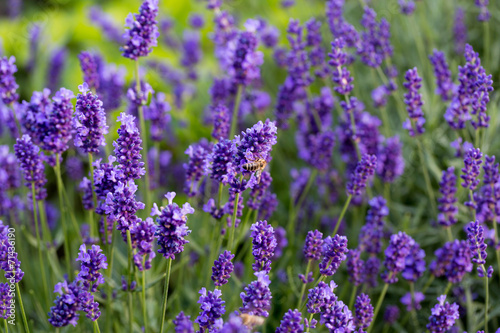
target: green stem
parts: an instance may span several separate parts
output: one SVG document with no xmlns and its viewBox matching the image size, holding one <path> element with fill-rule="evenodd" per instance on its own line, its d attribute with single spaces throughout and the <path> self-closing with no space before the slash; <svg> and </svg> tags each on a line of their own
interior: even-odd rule
<svg viewBox="0 0 500 333">
<path fill-rule="evenodd" d="M 389 285 L 390 284 L 386 283 L 385 284 L 380 295 L 376 306 L 371 324 L 368 329 L 366 333 L 370 333 L 372 330 L 375 324 L 375 321 L 382 304 L 384 298 L 388 289 Z"/>
<path fill-rule="evenodd" d="M 332 231 L 332 236 L 334 236 L 337 232 L 341 223 L 342 219 L 343 219 L 347 209 L 352 199 L 352 195 L 350 195 L 348 196 L 337 222 L 333 232 Z"/>
<path fill-rule="evenodd" d="M 36 203 L 36 199 L 35 186 L 34 181 L 32 184 L 31 182 L 32 194 L 32 199 L 34 219 L 36 236 L 38 247 L 39 260 L 42 278 L 43 287 L 44 293 L 44 297 L 47 297 L 46 299 L 48 299 L 47 283 L 45 272 L 45 265 L 42 258 L 42 247 L 39 230 Z"/>
<path fill-rule="evenodd" d="M 481 265 L 482 269 L 484 273 L 485 285 L 485 301 L 484 320 L 484 332 L 487 333 L 488 333 L 488 319 L 489 299 L 489 281 L 487 273 L 487 270 L 486 270 L 484 265 Z"/>
<path fill-rule="evenodd" d="M 476 210 L 473 208 L 471 208 L 472 221 L 475 222 L 476 220 Z M 469 189 L 469 195 L 470 201 L 473 203 L 474 202 L 473 191 Z"/>
<path fill-rule="evenodd" d="M 453 241 L 453 237 L 451 229 L 451 226 L 447 226 L 446 228 L 445 226 L 446 234 L 447 232 L 448 241 L 452 242 Z"/>
<path fill-rule="evenodd" d="M 498 245 L 498 237 L 497 226 L 496 215 L 494 215 L 493 224 L 495 236 L 494 235 L 495 244 Z M 495 252 L 497 260 L 497 265 L 498 265 L 497 272 L 499 272 L 499 280 L 500 278 L 500 273 L 498 270 L 500 270 L 500 250 L 496 250 Z"/>
<path fill-rule="evenodd" d="M 111 239 L 111 243 L 108 255 L 109 260 L 109 264 L 107 272 L 108 273 L 108 296 L 106 304 L 106 311 L 108 320 L 106 320 L 106 330 L 108 333 L 111 332 L 112 322 L 113 321 L 109 319 L 112 317 L 112 310 L 111 306 L 112 300 L 112 287 L 110 283 L 109 283 L 112 279 L 112 275 L 114 259 L 114 233 L 115 235 L 114 228 L 113 224 Z M 107 222 L 105 219 L 105 228 L 107 231 Z M 106 242 L 107 244 L 107 237 Z"/>
<path fill-rule="evenodd" d="M 63 237 L 65 256 L 66 267 L 69 279 L 72 279 L 71 262 L 71 256 L 69 244 L 69 235 L 67 226 L 66 215 L 66 206 L 64 205 L 62 192 L 64 187 L 63 186 L 61 174 L 60 156 L 58 153 L 56 156 L 56 165 L 54 169 L 56 174 L 58 191 L 60 209 L 61 215 L 61 219 L 63 231 Z M 79 234 L 79 229 L 74 231 Z"/>
<path fill-rule="evenodd" d="M 349 303 L 349 308 L 353 309 L 352 308 L 354 304 L 355 299 L 358 288 L 358 286 L 354 286 L 352 289 L 352 291 Z"/>
<path fill-rule="evenodd" d="M 147 309 L 146 306 L 146 271 L 145 266 L 146 256 L 144 256 L 143 261 L 142 280 L 142 286 L 143 284 L 142 293 L 143 308 L 144 328 L 144 332 L 147 333 L 148 331 Z"/>
<path fill-rule="evenodd" d="M 222 182 L 219 183 L 218 194 L 218 208 L 221 209 L 222 205 L 222 198 L 223 186 Z"/>
<path fill-rule="evenodd" d="M 162 314 L 160 329 L 159 333 L 163 333 L 164 323 L 167 307 L 168 293 L 169 283 L 171 271 L 172 259 L 168 259 L 168 261 L 167 274 L 165 279 L 164 294 L 161 314 Z"/>
<path fill-rule="evenodd" d="M 235 223 L 237 215 L 239 198 L 240 197 L 240 193 L 236 193 L 234 204 L 233 212 L 232 221 L 231 227 L 229 235 L 228 249 L 233 253 L 234 253 L 233 244 L 234 240 L 235 228 Z"/>
<path fill-rule="evenodd" d="M 427 167 L 425 161 L 425 159 L 421 142 L 417 137 L 417 144 L 419 153 L 420 161 L 421 159 L 422 172 L 423 172 L 427 190 L 429 198 L 433 212 L 433 216 L 437 216 L 437 212 L 434 193 L 432 189 L 432 187 Z"/>
<path fill-rule="evenodd" d="M 412 282 L 410 282 L 411 298 L 411 302 L 412 306 L 411 307 L 411 313 L 413 321 L 415 332 L 419 332 L 420 331 L 418 323 L 418 320 L 415 308 L 413 305 L 415 301 L 415 292 L 414 283 Z"/>
<path fill-rule="evenodd" d="M 133 272 L 132 268 L 133 262 L 132 256 L 133 252 L 131 239 L 131 235 L 130 230 L 127 230 L 127 234 L 128 254 L 128 272 L 129 276 L 128 281 L 128 287 L 129 289 L 132 282 L 133 276 Z M 133 298 L 132 291 L 128 289 L 128 293 L 129 317 L 129 332 L 132 332 L 133 322 Z"/>
<path fill-rule="evenodd" d="M 298 309 L 302 308 L 301 307 L 301 304 L 304 296 L 307 284 L 308 275 L 311 268 L 312 260 L 313 259 L 309 259 L 307 264 L 305 276 L 306 283 L 303 283 L 301 290 L 300 298 L 298 299 L 297 308 Z"/>
<path fill-rule="evenodd" d="M 310 330 L 310 324 L 313 318 L 314 314 L 310 314 L 308 324 L 309 322 L 309 324 L 305 332 L 308 333 Z"/>
<path fill-rule="evenodd" d="M 19 300 L 20 310 L 21 308 L 21 314 L 23 322 L 25 328 L 25 332 L 30 333 L 30 331 L 26 316 L 24 307 L 21 293 L 19 285 L 19 283 L 16 283 L 16 288 Z"/>
<path fill-rule="evenodd" d="M 9 329 L 8 331 L 8 326 L 7 319 L 2 320 L 4 321 L 4 329 L 6 333 L 8 333 Z"/>
<path fill-rule="evenodd" d="M 453 284 L 450 282 L 449 281 L 444 292 L 444 295 L 447 295 L 449 292 Z"/>
<path fill-rule="evenodd" d="M 98 333 L 100 333 L 100 329 L 98 324 L 97 319 L 94 321 L 93 322 L 94 330 Z"/>
<path fill-rule="evenodd" d="M 490 36 L 489 21 L 485 21 L 483 24 L 484 32 L 484 42 L 485 62 L 485 67 L 487 71 L 491 72 L 490 65 Z"/>
<path fill-rule="evenodd" d="M 143 111 L 142 105 L 139 105 L 138 108 L 139 119 L 141 130 L 141 134 L 142 144 L 144 155 L 144 165 L 146 172 L 144 176 L 144 189 L 146 205 L 146 212 L 151 208 L 150 195 L 150 186 L 149 171 L 148 150 L 146 126 Z M 141 92 L 140 80 L 139 73 L 139 63 L 137 59 L 135 63 L 136 89 L 137 95 L 140 96 Z"/>
<path fill-rule="evenodd" d="M 237 92 L 234 104 L 232 118 L 231 125 L 230 134 L 229 138 L 231 139 L 235 135 L 237 126 L 237 120 L 238 116 L 239 106 L 241 102 L 242 94 L 243 90 L 243 86 L 240 84 L 237 88 Z"/>
</svg>

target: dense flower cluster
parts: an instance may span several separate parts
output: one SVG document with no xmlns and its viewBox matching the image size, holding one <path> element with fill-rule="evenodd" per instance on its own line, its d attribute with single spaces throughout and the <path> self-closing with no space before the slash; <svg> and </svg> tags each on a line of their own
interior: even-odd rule
<svg viewBox="0 0 500 333">
<path fill-rule="evenodd" d="M 365 329 L 369 327 L 373 318 L 373 306 L 371 305 L 371 301 L 368 295 L 362 293 L 356 297 L 355 306 L 355 322 L 357 327 Z"/>
<path fill-rule="evenodd" d="M 14 150 L 25 180 L 25 184 L 30 190 L 33 184 L 35 191 L 35 200 L 43 200 L 47 195 L 46 189 L 44 187 L 47 181 L 44 172 L 44 166 L 40 154 L 40 148 L 33 143 L 29 135 L 23 135 L 22 139 L 18 137 L 14 146 Z M 31 199 L 31 191 L 27 194 Z"/>
<path fill-rule="evenodd" d="M 402 85 L 409 91 L 404 95 L 404 100 L 407 107 L 409 118 L 403 124 L 403 128 L 409 131 L 410 136 L 417 136 L 422 134 L 426 131 L 423 126 L 425 122 L 424 114 L 422 109 L 423 103 L 421 94 L 418 92 L 421 87 L 421 82 L 422 80 L 418 74 L 416 67 L 407 71 L 405 77 L 406 82 Z"/>
<path fill-rule="evenodd" d="M 226 250 L 219 256 L 218 260 L 215 260 L 214 265 L 212 268 L 212 274 L 211 278 L 216 286 L 221 286 L 227 283 L 230 276 L 233 271 L 234 267 L 233 263 L 230 261 L 235 257 L 231 252 Z"/>
<path fill-rule="evenodd" d="M 91 249 L 87 249 L 85 243 L 80 247 L 78 256 L 76 260 L 81 262 L 81 268 L 77 276 L 76 280 L 77 282 L 81 281 L 83 284 L 83 286 L 91 292 L 95 292 L 99 284 L 104 284 L 104 277 L 100 271 L 102 269 L 107 269 L 108 265 L 106 256 L 102 253 L 102 251 L 98 245 L 92 245 Z"/>
<path fill-rule="evenodd" d="M 304 246 L 303 252 L 305 257 L 309 260 L 319 260 L 322 254 L 323 238 L 322 240 L 323 235 L 319 230 L 315 230 L 313 231 L 309 231 L 307 234 Z"/>
<path fill-rule="evenodd" d="M 377 162 L 377 156 L 373 155 L 364 154 L 361 158 L 356 167 L 351 177 L 351 181 L 347 184 L 346 189 L 348 194 L 352 196 L 357 196 L 361 195 L 366 187 L 368 182 L 373 175 L 374 174 Z"/>
<path fill-rule="evenodd" d="M 455 303 L 450 305 L 447 301 L 445 304 L 446 295 L 442 295 L 437 298 L 439 303 L 434 306 L 431 310 L 431 315 L 429 318 L 429 324 L 425 327 L 432 333 L 445 332 L 452 328 L 455 322 L 459 317 L 459 306 Z"/>
<path fill-rule="evenodd" d="M 208 157 L 212 150 L 213 145 L 206 140 L 207 139 L 202 139 L 199 143 L 191 145 L 188 148 L 185 152 L 189 157 L 189 162 L 184 164 L 183 166 L 186 171 L 186 182 L 184 187 L 184 191 L 191 197 L 195 196 L 198 192 L 199 188 L 199 184 L 198 184 L 201 179 L 207 172 L 209 160 Z"/>
<path fill-rule="evenodd" d="M 123 56 L 132 60 L 136 60 L 140 57 L 146 56 L 151 52 L 153 47 L 157 46 L 157 39 L 159 35 L 156 18 L 158 11 L 158 0 L 145 0 L 141 5 L 139 9 L 139 13 L 134 15 L 130 13 L 127 17 L 125 26 L 128 28 L 123 36 L 126 40 L 126 44 L 121 49 Z"/>
<path fill-rule="evenodd" d="M 189 203 L 185 203 L 182 208 L 172 202 L 175 196 L 175 192 L 170 192 L 165 195 L 169 203 L 160 211 L 154 212 L 159 216 L 155 219 L 158 224 L 155 234 L 159 248 L 157 252 L 161 254 L 166 258 L 175 259 L 175 255 L 181 253 L 184 249 L 184 245 L 190 241 L 185 240 L 185 238 L 191 232 L 186 225 L 187 219 L 187 214 L 193 214 L 194 210 Z"/>
<path fill-rule="evenodd" d="M 118 165 L 120 178 L 126 181 L 141 178 L 146 172 L 144 166 L 144 162 L 141 162 L 142 157 L 141 153 L 142 147 L 142 141 L 141 136 L 135 122 L 135 117 L 124 113 L 123 113 L 116 119 L 122 123 L 122 124 L 118 130 L 118 139 L 113 143 L 114 151 Z"/>
<path fill-rule="evenodd" d="M 265 221 L 258 221 L 250 227 L 252 240 L 252 253 L 255 259 L 255 263 L 251 266 L 256 272 L 263 271 L 269 274 L 271 267 L 271 258 L 273 257 L 277 244 L 276 238 L 273 227 Z"/>
<path fill-rule="evenodd" d="M 455 87 L 451 77 L 451 72 L 447 63 L 444 53 L 440 51 L 434 50 L 433 54 L 429 58 L 433 66 L 434 72 L 436 79 L 436 89 L 435 93 L 441 96 L 442 101 L 450 101 L 454 93 Z"/>
<path fill-rule="evenodd" d="M 207 291 L 206 288 L 202 288 L 199 293 L 201 295 L 198 302 L 200 306 L 201 311 L 198 317 L 194 321 L 199 324 L 200 330 L 199 332 L 204 332 L 207 330 L 210 332 L 216 329 L 221 329 L 223 321 L 221 317 L 225 312 L 225 302 L 220 298 L 222 294 L 220 290 L 216 288 L 213 292 L 211 291 Z"/>
<path fill-rule="evenodd" d="M 391 236 L 389 244 L 385 251 L 385 257 L 384 264 L 386 271 L 382 274 L 382 278 L 384 282 L 392 284 L 398 281 L 397 274 L 405 269 L 406 259 L 415 243 L 415 241 L 409 236 L 403 232 L 400 232 Z"/>
<path fill-rule="evenodd" d="M 291 309 L 286 312 L 284 316 L 280 323 L 280 326 L 276 329 L 275 333 L 302 333 L 303 331 L 303 324 L 301 324 L 302 319 L 301 314 L 298 310 L 291 310 Z"/>
<path fill-rule="evenodd" d="M 361 22 L 362 26 L 366 29 L 361 34 L 361 38 L 360 45 L 358 49 L 358 53 L 361 57 L 362 62 L 371 67 L 379 67 L 384 60 L 392 56 L 393 52 L 393 48 L 390 42 L 391 33 L 390 32 L 390 24 L 384 17 L 378 23 L 376 20 L 376 13 L 371 7 L 365 6 L 364 13 Z"/>
<path fill-rule="evenodd" d="M 466 273 L 471 272 L 473 267 L 471 260 L 472 260 L 472 253 L 466 241 L 453 240 L 455 241 L 445 243 L 444 246 L 435 251 L 436 260 L 432 261 L 429 266 L 430 271 L 434 276 L 439 277 L 444 276 L 450 283 L 457 283 L 461 281 Z"/>
<path fill-rule="evenodd" d="M 454 225 L 457 221 L 458 208 L 456 205 L 457 199 L 455 196 L 457 190 L 456 185 L 456 177 L 454 173 L 454 167 L 449 167 L 447 170 L 443 171 L 439 190 L 442 196 L 438 200 L 439 205 L 438 207 L 440 212 L 438 216 L 438 223 L 446 227 Z"/>
<path fill-rule="evenodd" d="M 19 96 L 16 91 L 18 87 L 14 77 L 14 73 L 17 72 L 17 67 L 15 64 L 16 59 L 13 55 L 9 58 L 5 57 L 0 57 L 0 97 L 3 103 L 7 105 L 17 100 Z"/>
<path fill-rule="evenodd" d="M 240 312 L 248 314 L 258 316 L 268 317 L 271 306 L 271 292 L 269 288 L 270 280 L 268 275 L 263 271 L 259 272 L 256 272 L 255 275 L 258 278 L 252 282 L 245 287 L 243 292 L 239 295 L 243 303 L 242 307 L 240 307 Z"/>
<path fill-rule="evenodd" d="M 349 251 L 347 248 L 347 238 L 344 236 L 339 236 L 338 234 L 333 237 L 329 236 L 325 239 L 323 243 L 322 260 L 319 265 L 321 275 L 331 276 L 337 271 L 341 263 L 346 259 L 346 255 Z"/>
</svg>

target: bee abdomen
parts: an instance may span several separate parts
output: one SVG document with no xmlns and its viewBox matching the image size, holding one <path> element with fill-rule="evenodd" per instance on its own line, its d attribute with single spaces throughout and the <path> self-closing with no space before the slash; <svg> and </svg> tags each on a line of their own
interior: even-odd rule
<svg viewBox="0 0 500 333">
<path fill-rule="evenodd" d="M 257 171 L 260 167 L 261 166 L 257 163 L 248 163 L 241 166 L 246 170 L 252 172 Z"/>
</svg>

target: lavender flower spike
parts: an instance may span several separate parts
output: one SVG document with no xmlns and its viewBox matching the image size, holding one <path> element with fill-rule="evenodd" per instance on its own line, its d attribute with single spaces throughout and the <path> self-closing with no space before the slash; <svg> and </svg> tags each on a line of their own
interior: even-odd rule
<svg viewBox="0 0 500 333">
<path fill-rule="evenodd" d="M 32 142 L 30 136 L 25 134 L 22 138 L 17 138 L 16 144 L 14 146 L 15 155 L 19 163 L 24 176 L 26 187 L 30 188 L 34 183 L 36 200 L 42 200 L 46 198 L 47 194 L 46 190 L 44 187 L 47 181 L 44 172 L 44 165 L 39 153 L 41 149 Z M 31 190 L 28 195 L 31 199 Z"/>
<path fill-rule="evenodd" d="M 106 118 L 102 104 L 97 95 L 93 94 L 89 89 L 88 83 L 84 83 L 78 87 L 81 93 L 77 95 L 76 110 L 73 119 L 73 128 L 75 131 L 75 136 L 74 138 L 75 146 L 80 147 L 86 153 L 95 153 L 99 152 L 99 146 L 103 146 L 106 144 L 104 135 L 108 133 L 108 127 L 106 124 Z"/>
<path fill-rule="evenodd" d="M 199 332 L 206 332 L 204 331 L 212 332 L 216 331 L 222 327 L 223 321 L 221 317 L 225 312 L 225 302 L 220 298 L 222 293 L 218 288 L 213 291 L 207 291 L 206 288 L 202 288 L 199 293 L 201 294 L 198 302 L 200 306 L 201 311 L 195 321 L 195 322 L 199 324 L 200 330 Z"/>
<path fill-rule="evenodd" d="M 17 72 L 17 68 L 15 64 L 16 59 L 13 55 L 9 58 L 5 57 L 0 58 L 0 98 L 4 104 L 8 105 L 13 102 L 17 100 L 20 96 L 16 93 L 18 86 L 14 77 L 14 73 Z"/>
<path fill-rule="evenodd" d="M 406 81 L 403 85 L 408 91 L 404 96 L 404 101 L 407 106 L 409 117 L 403 124 L 403 128 L 408 130 L 411 137 L 417 136 L 425 132 L 423 125 L 425 124 L 425 120 L 424 115 L 422 109 L 423 103 L 421 94 L 418 92 L 421 87 L 421 79 L 418 74 L 416 66 L 415 68 L 408 70 L 405 76 Z"/>
<path fill-rule="evenodd" d="M 99 74 L 99 65 L 98 61 L 97 56 L 91 53 L 86 51 L 82 51 L 78 57 L 83 75 L 84 82 L 87 82 L 90 88 L 95 90 L 96 92 L 99 88 L 100 79 Z"/>
<path fill-rule="evenodd" d="M 289 309 L 285 314 L 282 319 L 280 323 L 280 326 L 276 329 L 275 333 L 301 333 L 304 331 L 303 328 L 303 324 L 301 324 L 302 319 L 301 314 L 297 309 L 293 310 Z"/>
<path fill-rule="evenodd" d="M 455 90 L 455 86 L 452 80 L 451 76 L 451 72 L 447 63 L 444 53 L 440 51 L 434 50 L 433 55 L 429 56 L 431 62 L 434 69 L 434 73 L 436 78 L 436 94 L 440 95 L 443 101 L 450 101 Z"/>
<path fill-rule="evenodd" d="M 368 180 L 373 176 L 377 162 L 377 157 L 374 155 L 364 154 L 361 158 L 356 167 L 351 177 L 351 181 L 347 184 L 346 189 L 348 195 L 353 196 L 358 196 L 362 194 L 363 189 L 365 189 L 367 184 Z"/>
<path fill-rule="evenodd" d="M 397 274 L 404 270 L 406 261 L 405 262 L 406 257 L 410 254 L 411 249 L 416 242 L 409 236 L 403 232 L 400 232 L 391 236 L 389 244 L 385 251 L 385 259 L 384 263 L 386 270 L 382 275 L 382 279 L 389 284 L 395 283 L 398 281 Z"/>
<path fill-rule="evenodd" d="M 139 13 L 132 15 L 131 13 L 127 16 L 125 26 L 128 28 L 123 37 L 127 40 L 126 45 L 121 48 L 122 56 L 136 61 L 139 57 L 147 56 L 151 52 L 153 47 L 157 46 L 157 39 L 159 35 L 156 18 L 158 11 L 158 0 L 145 0 L 141 5 L 139 9 Z"/>
<path fill-rule="evenodd" d="M 268 275 L 263 271 L 259 272 L 253 274 L 258 278 L 252 282 L 244 288 L 244 292 L 240 293 L 240 297 L 243 303 L 239 310 L 243 313 L 258 316 L 268 317 L 271 306 L 270 300 L 272 298 L 270 289 L 269 288 L 270 280 Z"/>
<path fill-rule="evenodd" d="M 188 243 L 188 241 L 184 239 L 191 232 L 186 225 L 187 219 L 187 214 L 194 214 L 194 209 L 187 203 L 185 203 L 182 208 L 172 202 L 176 192 L 170 192 L 165 195 L 169 203 L 160 212 L 156 220 L 158 224 L 155 234 L 159 246 L 158 253 L 161 253 L 166 259 L 175 259 L 175 255 L 181 253 L 184 249 L 184 244 Z"/>
<path fill-rule="evenodd" d="M 373 307 L 370 302 L 371 302 L 370 297 L 365 294 L 361 294 L 356 297 L 355 306 L 355 320 L 356 326 L 360 328 L 365 329 L 369 327 L 373 318 Z"/>
<path fill-rule="evenodd" d="M 445 304 L 446 295 L 442 295 L 437 298 L 439 303 L 434 306 L 431 310 L 431 315 L 429 318 L 429 323 L 426 327 L 431 333 L 435 333 L 446 332 L 453 327 L 455 322 L 459 317 L 459 306 L 455 303 L 450 305 L 447 301 Z"/>
<path fill-rule="evenodd" d="M 443 171 L 439 190 L 442 196 L 442 197 L 437 200 L 439 204 L 438 208 L 440 212 L 438 216 L 438 223 L 446 227 L 453 225 L 457 222 L 458 207 L 456 205 L 457 199 L 455 196 L 457 190 L 456 185 L 456 177 L 454 173 L 454 167 L 449 167 L 447 170 Z"/>
<path fill-rule="evenodd" d="M 212 274 L 211 278 L 216 286 L 221 286 L 227 283 L 234 268 L 234 266 L 231 261 L 235 257 L 231 252 L 226 250 L 219 256 L 218 260 L 215 260 L 214 265 L 212 268 Z"/>
<path fill-rule="evenodd" d="M 344 236 L 339 236 L 337 233 L 333 238 L 329 236 L 324 240 L 323 247 L 323 258 L 319 265 L 320 272 L 322 275 L 331 276 L 337 271 L 341 263 L 347 258 L 346 255 L 349 251 L 347 248 L 347 238 Z"/>
<path fill-rule="evenodd" d="M 466 152 L 464 159 L 465 166 L 462 170 L 463 174 L 461 177 L 464 181 L 460 184 L 465 188 L 474 191 L 479 183 L 478 177 L 480 173 L 480 167 L 482 163 L 482 154 L 479 148 L 475 149 L 474 148 Z"/>
<path fill-rule="evenodd" d="M 477 8 L 478 7 L 480 11 L 480 12 L 477 18 L 477 20 L 481 22 L 485 22 L 489 21 L 491 15 L 487 7 L 489 4 L 489 0 L 475 0 L 474 2 Z"/>
<path fill-rule="evenodd" d="M 101 269 L 107 269 L 108 265 L 106 261 L 106 256 L 100 252 L 102 252 L 101 248 L 97 245 L 92 245 L 91 249 L 86 250 L 86 245 L 82 244 L 79 249 L 80 251 L 78 256 L 76 260 L 81 262 L 81 268 L 75 281 L 82 281 L 85 288 L 91 292 L 95 292 L 99 284 L 104 284 L 104 276 L 98 271 Z"/>
<path fill-rule="evenodd" d="M 252 266 L 255 271 L 263 271 L 269 274 L 271 267 L 271 259 L 273 256 L 277 245 L 277 241 L 275 236 L 273 227 L 265 221 L 258 221 L 251 226 L 250 230 L 252 231 L 251 235 L 252 239 L 252 253 L 255 259 L 255 262 Z"/>
<path fill-rule="evenodd" d="M 478 275 L 483 278 L 487 274 L 489 279 L 491 277 L 492 269 L 489 269 L 487 273 L 484 270 L 484 264 L 486 264 L 487 253 L 486 250 L 487 246 L 484 242 L 484 230 L 477 220 L 470 223 L 467 227 L 467 234 L 469 242 L 469 246 L 471 251 L 473 255 L 472 261 L 478 265 Z"/>
<path fill-rule="evenodd" d="M 140 153 L 142 149 L 142 141 L 140 133 L 136 125 L 134 116 L 123 113 L 122 112 L 116 120 L 121 122 L 122 124 L 118 130 L 118 139 L 113 143 L 115 155 L 119 166 L 120 179 L 121 178 L 127 181 L 131 179 L 140 179 L 146 172 L 144 166 L 144 162 L 141 162 L 142 155 Z"/>
<path fill-rule="evenodd" d="M 329 65 L 334 67 L 332 76 L 333 75 L 332 79 L 337 85 L 334 89 L 340 94 L 344 95 L 348 95 L 352 91 L 353 87 L 352 83 L 353 79 L 350 75 L 349 70 L 345 67 L 348 63 L 348 56 L 343 50 L 346 44 L 343 38 L 337 38 L 331 44 L 332 48 L 330 53 L 328 54 L 330 58 Z"/>
</svg>

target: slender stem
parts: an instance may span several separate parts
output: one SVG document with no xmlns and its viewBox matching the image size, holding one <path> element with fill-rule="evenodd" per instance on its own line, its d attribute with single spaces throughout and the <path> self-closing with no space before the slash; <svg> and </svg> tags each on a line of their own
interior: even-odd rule
<svg viewBox="0 0 500 333">
<path fill-rule="evenodd" d="M 133 252 L 131 239 L 131 235 L 130 230 L 127 230 L 127 234 L 128 254 L 128 272 L 129 276 L 128 281 L 128 287 L 129 289 L 132 282 L 133 276 L 132 264 L 133 266 L 132 256 Z M 128 294 L 129 316 L 129 332 L 132 332 L 133 320 L 133 297 L 131 290 L 128 290 Z"/>
<path fill-rule="evenodd" d="M 297 309 L 301 308 L 301 304 L 304 296 L 307 284 L 308 276 L 310 269 L 311 269 L 312 259 L 309 259 L 307 264 L 305 276 L 305 280 L 306 282 L 302 285 L 300 297 L 297 304 Z"/>
<path fill-rule="evenodd" d="M 353 307 L 356 295 L 357 294 L 358 286 L 354 286 L 352 289 L 352 291 L 349 303 L 349 308 L 352 309 L 352 307 Z"/>
<path fill-rule="evenodd" d="M 94 321 L 93 320 L 93 325 L 96 332 L 99 333 L 100 333 L 100 329 L 98 324 L 97 319 Z"/>
<path fill-rule="evenodd" d="M 146 174 L 144 176 L 144 189 L 146 205 L 146 212 L 151 208 L 150 195 L 149 163 L 148 159 L 148 155 L 147 132 L 143 111 L 143 106 L 139 104 L 138 109 L 139 119 L 141 130 L 141 134 L 142 144 L 144 155 L 144 165 L 146 170 Z M 141 90 L 139 72 L 139 63 L 137 59 L 135 63 L 136 89 L 139 99 L 141 94 Z"/>
<path fill-rule="evenodd" d="M 447 295 L 449 292 L 453 284 L 450 282 L 449 281 L 444 292 L 444 295 Z"/>
<path fill-rule="evenodd" d="M 20 310 L 21 308 L 21 314 L 23 322 L 25 328 L 25 332 L 30 333 L 30 331 L 26 316 L 23 303 L 22 296 L 19 285 L 19 283 L 16 283 L 16 288 L 19 300 Z"/>
<path fill-rule="evenodd" d="M 415 332 L 419 332 L 420 331 L 419 327 L 418 322 L 416 311 L 414 306 L 415 302 L 415 292 L 414 283 L 412 282 L 410 282 L 411 298 L 411 305 L 412 303 L 411 310 L 412 308 L 411 313 L 413 321 Z"/>
<path fill-rule="evenodd" d="M 234 253 L 233 245 L 234 241 L 235 227 L 235 223 L 237 215 L 240 193 L 236 193 L 234 204 L 233 212 L 232 221 L 231 227 L 229 235 L 228 249 L 233 253 Z"/>
<path fill-rule="evenodd" d="M 112 281 L 112 275 L 114 259 L 114 234 L 115 236 L 114 227 L 114 222 L 112 222 L 113 224 L 112 232 L 111 237 L 111 242 L 108 259 L 109 257 L 108 276 L 108 281 Z M 106 305 L 107 317 L 110 318 L 112 317 L 112 310 L 111 306 L 112 300 L 111 294 L 112 296 L 112 287 L 110 283 L 108 283 L 108 296 Z M 106 324 L 106 329 L 108 333 L 111 332 L 112 320 L 107 319 Z M 107 231 L 107 223 L 106 218 L 104 222 L 105 224 L 105 228 Z M 107 240 L 106 238 L 106 242 L 107 244 Z"/>
<path fill-rule="evenodd" d="M 45 263 L 43 262 L 42 255 L 42 247 L 39 230 L 37 212 L 36 203 L 35 182 L 31 183 L 32 193 L 32 199 L 34 219 L 36 236 L 38 247 L 39 260 L 42 278 L 43 288 L 45 297 L 48 297 L 47 284 L 47 282 L 45 272 Z"/>
<path fill-rule="evenodd" d="M 489 71 L 491 71 L 490 67 L 490 36 L 489 21 L 485 21 L 483 24 L 484 32 L 484 42 L 485 62 L 485 68 Z"/>
<path fill-rule="evenodd" d="M 310 314 L 308 323 L 309 325 L 308 324 L 307 328 L 305 332 L 308 333 L 310 330 L 311 321 L 312 321 L 314 314 Z"/>
<path fill-rule="evenodd" d="M 497 246 L 499 241 L 498 238 L 497 223 L 496 219 L 496 215 L 494 215 L 493 222 L 494 231 L 495 235 L 494 238 L 496 247 Z M 497 249 L 495 252 L 497 260 L 497 264 L 498 266 L 497 271 L 500 270 L 500 250 Z M 499 273 L 499 279 L 500 277 L 500 271 Z"/>
<path fill-rule="evenodd" d="M 350 195 L 348 196 L 337 222 L 333 232 L 332 231 L 332 236 L 334 236 L 337 232 L 348 207 L 352 199 L 352 195 Z"/>
<path fill-rule="evenodd" d="M 421 292 L 425 294 L 426 290 L 429 288 L 432 283 L 434 279 L 434 275 L 431 274 L 426 283 L 422 289 L 422 291 Z"/>
<path fill-rule="evenodd" d="M 488 333 L 488 318 L 489 298 L 489 281 L 487 271 L 484 265 L 481 265 L 483 271 L 485 282 L 485 301 L 484 320 L 484 333 Z"/>
<path fill-rule="evenodd" d="M 222 205 L 222 198 L 223 186 L 222 182 L 219 183 L 218 194 L 218 208 L 221 209 Z"/>
<path fill-rule="evenodd" d="M 142 280 L 142 292 L 143 308 L 144 328 L 144 332 L 148 332 L 148 327 L 146 302 L 146 271 L 145 266 L 146 256 L 144 256 L 143 261 Z"/>
<path fill-rule="evenodd" d="M 359 160 L 361 159 L 361 155 L 358 143 L 356 139 L 356 125 L 354 117 L 354 112 L 352 109 L 349 113 L 350 120 L 352 133 L 352 139 L 355 146 L 356 151 L 358 159 Z M 347 95 L 345 96 L 347 104 L 351 103 L 350 102 L 348 97 Z"/>
<path fill-rule="evenodd" d="M 446 234 L 447 232 L 448 241 L 452 242 L 453 241 L 453 237 L 451 229 L 451 226 L 447 226 L 446 228 L 445 226 Z"/>
<path fill-rule="evenodd" d="M 237 122 L 239 107 L 241 100 L 243 89 L 243 85 L 239 84 L 237 88 L 237 92 L 234 104 L 232 118 L 231 125 L 230 134 L 229 138 L 233 138 L 234 134 L 235 136 L 237 126 Z"/>
<path fill-rule="evenodd" d="M 371 324 L 368 329 L 366 333 L 370 333 L 372 330 L 375 324 L 375 321 L 382 304 L 384 298 L 388 289 L 389 285 L 390 284 L 386 283 L 385 284 L 380 295 L 376 306 Z"/>
<path fill-rule="evenodd" d="M 9 329 L 8 331 L 8 326 L 7 319 L 2 320 L 4 321 L 4 329 L 6 333 L 8 333 Z"/>
<path fill-rule="evenodd" d="M 54 169 L 56 174 L 58 191 L 60 209 L 61 215 L 61 219 L 63 231 L 63 240 L 64 246 L 66 267 L 68 275 L 70 279 L 72 278 L 71 263 L 71 256 L 69 244 L 69 239 L 70 239 L 67 226 L 66 215 L 66 206 L 64 205 L 62 192 L 64 187 L 63 186 L 61 174 L 60 156 L 58 153 L 56 156 L 56 165 Z M 75 230 L 76 233 L 79 233 L 79 230 Z"/>
<path fill-rule="evenodd" d="M 162 314 L 160 329 L 159 333 L 163 333 L 164 323 L 167 307 L 168 293 L 169 283 L 171 271 L 172 259 L 168 259 L 167 274 L 165 280 L 164 293 L 162 309 L 161 315 Z"/>
<path fill-rule="evenodd" d="M 425 159 L 422 146 L 421 141 L 417 138 L 416 142 L 418 147 L 419 155 L 421 161 L 422 171 L 423 172 L 427 190 L 429 198 L 433 212 L 433 216 L 437 216 L 437 212 L 434 193 L 432 189 L 432 187 L 427 167 L 425 161 Z"/>
<path fill-rule="evenodd" d="M 472 206 L 471 210 L 472 220 L 474 223 L 476 220 L 476 209 L 475 209 Z M 474 199 L 473 192 L 470 188 L 469 191 L 469 197 L 471 202 L 474 203 Z"/>
</svg>

